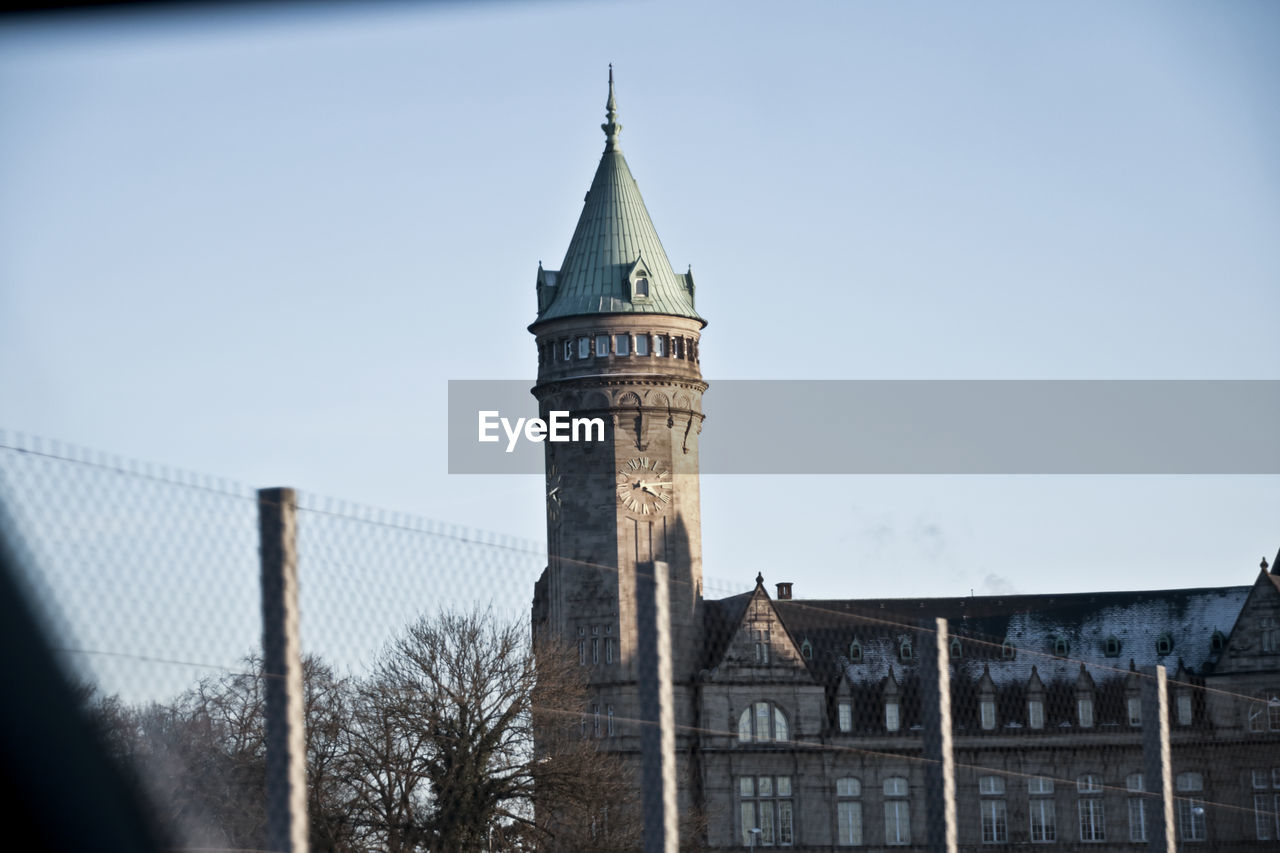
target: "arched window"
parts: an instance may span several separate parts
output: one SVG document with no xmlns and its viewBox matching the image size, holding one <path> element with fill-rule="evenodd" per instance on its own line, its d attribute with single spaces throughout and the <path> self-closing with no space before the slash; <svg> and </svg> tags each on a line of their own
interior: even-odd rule
<svg viewBox="0 0 1280 853">
<path fill-rule="evenodd" d="M 913 647 L 910 638 L 905 638 L 901 641 L 899 649 L 900 659 L 905 662 L 913 659 Z"/>
<path fill-rule="evenodd" d="M 863 659 L 863 655 L 862 648 L 859 642 L 855 639 L 851 643 L 849 647 L 849 652 L 848 656 L 851 663 L 860 663 Z"/>
<path fill-rule="evenodd" d="M 766 701 L 759 701 L 750 705 L 740 713 L 738 724 L 738 739 L 739 743 L 756 742 L 784 742 L 789 740 L 789 726 L 785 713 L 774 704 Z"/>
<path fill-rule="evenodd" d="M 1059 657 L 1067 657 L 1069 653 L 1069 643 L 1066 637 L 1059 636 L 1054 638 L 1054 654 Z"/>
<path fill-rule="evenodd" d="M 1226 638 L 1224 634 L 1219 630 L 1215 630 L 1211 637 L 1211 653 L 1219 653 L 1224 650 Z"/>
<path fill-rule="evenodd" d="M 802 642 L 801 649 L 801 653 L 805 660 L 811 660 L 813 656 L 813 650 L 812 645 L 807 638 Z"/>
<path fill-rule="evenodd" d="M 1113 658 L 1118 657 L 1120 653 L 1121 645 L 1119 640 L 1116 636 L 1112 635 L 1106 638 L 1104 645 L 1104 653 L 1106 657 Z"/>
<path fill-rule="evenodd" d="M 961 640 L 957 637 L 952 637 L 949 646 L 950 657 L 953 659 L 961 659 L 963 656 L 963 646 Z"/>
</svg>

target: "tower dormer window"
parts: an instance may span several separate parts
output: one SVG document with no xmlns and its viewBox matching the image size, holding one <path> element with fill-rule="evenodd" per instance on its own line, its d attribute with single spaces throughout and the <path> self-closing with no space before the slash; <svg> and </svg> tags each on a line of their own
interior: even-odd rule
<svg viewBox="0 0 1280 853">
<path fill-rule="evenodd" d="M 633 299 L 647 299 L 649 295 L 649 280 L 646 273 L 642 272 L 638 272 L 634 280 L 633 289 Z"/>
</svg>

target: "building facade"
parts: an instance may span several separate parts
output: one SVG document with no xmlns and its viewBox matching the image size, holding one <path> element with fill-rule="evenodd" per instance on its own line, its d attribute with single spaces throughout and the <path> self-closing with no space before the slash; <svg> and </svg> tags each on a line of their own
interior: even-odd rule
<svg viewBox="0 0 1280 853">
<path fill-rule="evenodd" d="M 536 337 L 539 409 L 605 419 L 606 441 L 546 444 L 548 566 L 534 589 L 533 626 L 565 640 L 589 675 L 581 732 L 614 753 L 639 754 L 636 577 L 658 565 L 667 570 L 680 811 L 702 815 L 697 841 L 713 849 L 783 847 L 806 851 L 924 847 L 926 832 L 923 716 L 937 695 L 921 683 L 921 661 L 937 638 L 929 620 L 946 618 L 960 849 L 1135 850 L 1147 845 L 1155 802 L 1144 778 L 1142 684 L 1153 665 L 1168 670 L 1176 829 L 1182 845 L 1208 850 L 1280 849 L 1280 577 L 1264 563 L 1252 585 L 1148 592 L 885 600 L 800 600 L 785 582 L 771 596 L 759 574 L 751 590 L 719 601 L 703 599 L 698 454 L 705 389 L 698 362 L 704 321 L 695 309 L 693 276 L 673 271 L 622 152 L 611 72 L 603 154 L 560 269 L 538 269 Z"/>
</svg>

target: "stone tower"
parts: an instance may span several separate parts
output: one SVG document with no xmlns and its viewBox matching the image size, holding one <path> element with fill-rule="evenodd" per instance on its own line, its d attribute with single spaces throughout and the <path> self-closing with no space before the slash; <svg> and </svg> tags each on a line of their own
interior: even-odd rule
<svg viewBox="0 0 1280 853">
<path fill-rule="evenodd" d="M 535 393 L 544 419 L 552 410 L 605 420 L 604 442 L 545 443 L 549 565 L 534 591 L 534 630 L 548 630 L 565 639 L 588 669 L 591 691 L 583 731 L 601 738 L 603 748 L 630 753 L 638 748 L 636 689 L 636 569 L 655 561 L 668 565 L 676 724 L 693 725 L 692 679 L 702 663 L 700 626 L 702 591 L 698 445 L 704 384 L 699 367 L 699 337 L 705 322 L 695 311 L 693 275 L 674 273 L 618 143 L 620 130 L 610 69 L 605 148 L 560 270 L 537 269 L 538 317 L 528 329 L 536 336 L 539 368 Z M 677 751 L 686 753 L 691 744 L 680 741 Z"/>
</svg>

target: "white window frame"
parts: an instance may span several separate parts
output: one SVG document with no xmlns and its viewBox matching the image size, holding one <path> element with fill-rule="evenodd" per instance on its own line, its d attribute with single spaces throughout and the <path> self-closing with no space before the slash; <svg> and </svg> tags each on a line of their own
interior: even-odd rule
<svg viewBox="0 0 1280 853">
<path fill-rule="evenodd" d="M 885 844 L 889 846 L 905 846 L 911 844 L 909 784 L 905 777 L 889 777 L 883 781 L 885 826 Z"/>
<path fill-rule="evenodd" d="M 862 803 L 858 799 L 861 795 L 861 783 L 857 777 L 841 777 L 836 780 L 837 814 L 837 829 L 836 844 L 843 847 L 862 846 L 864 841 Z"/>
<path fill-rule="evenodd" d="M 838 703 L 838 730 L 843 733 L 847 733 L 852 731 L 852 702 L 849 700 L 840 700 Z"/>
<path fill-rule="evenodd" d="M 1077 719 L 1079 727 L 1084 728 L 1092 728 L 1094 725 L 1094 703 L 1092 695 L 1078 696 L 1077 703 Z"/>
<path fill-rule="evenodd" d="M 896 699 L 885 701 L 885 725 L 886 731 L 893 732 L 899 731 L 901 727 L 901 723 L 900 704 Z"/>
<path fill-rule="evenodd" d="M 1134 696 L 1128 696 L 1126 702 L 1128 725 L 1132 727 L 1140 727 L 1142 724 L 1142 709 L 1140 697 Z"/>
<path fill-rule="evenodd" d="M 743 846 L 752 846 L 752 828 L 759 828 L 759 847 L 793 846 L 795 842 L 795 810 L 790 776 L 740 776 L 738 787 L 740 832 Z"/>
<path fill-rule="evenodd" d="M 986 731 L 992 731 L 997 727 L 996 712 L 996 704 L 994 698 L 984 698 L 980 700 L 980 718 L 981 728 Z"/>
<path fill-rule="evenodd" d="M 737 739 L 740 744 L 751 743 L 786 743 L 789 739 L 789 720 L 784 710 L 774 703 L 766 700 L 758 700 L 750 704 L 739 713 Z"/>
<path fill-rule="evenodd" d="M 1203 797 L 1180 796 L 1185 794 L 1202 793 L 1204 789 L 1203 773 L 1192 771 L 1176 774 L 1175 786 L 1180 795 L 1177 800 L 1178 812 L 1178 831 L 1179 839 L 1184 842 L 1199 842 L 1207 840 L 1207 814 Z"/>
<path fill-rule="evenodd" d="M 1146 798 L 1142 796 L 1128 798 L 1128 816 L 1129 838 L 1130 842 L 1147 842 Z M 1142 794 L 1145 790 L 1143 774 L 1139 772 L 1130 774 L 1126 778 L 1126 790 L 1131 793 Z"/>
<path fill-rule="evenodd" d="M 1085 843 L 1103 843 L 1106 839 L 1104 800 L 1098 796 L 1092 795 L 1078 799 L 1080 842 Z"/>
<path fill-rule="evenodd" d="M 1031 729 L 1043 729 L 1045 725 L 1044 704 L 1043 699 L 1037 698 L 1032 698 L 1028 700 L 1028 724 Z"/>
</svg>

